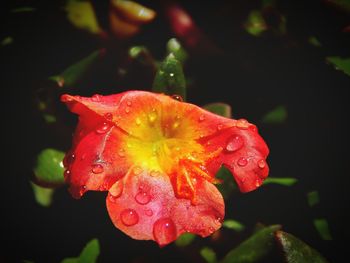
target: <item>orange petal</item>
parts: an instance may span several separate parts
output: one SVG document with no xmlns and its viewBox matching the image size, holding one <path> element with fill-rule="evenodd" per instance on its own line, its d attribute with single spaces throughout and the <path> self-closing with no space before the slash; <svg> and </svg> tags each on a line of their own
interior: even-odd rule
<svg viewBox="0 0 350 263">
<path fill-rule="evenodd" d="M 195 186 L 198 192 L 198 199 L 196 205 L 192 205 L 190 200 L 176 198 L 168 176 L 159 174 L 155 175 L 136 167 L 125 177 L 116 183 L 110 190 L 107 199 L 107 208 L 110 216 L 115 226 L 128 235 L 135 239 L 144 240 L 154 240 L 161 246 L 165 245 L 173 241 L 182 233 L 189 232 L 205 237 L 211 234 L 221 226 L 221 221 L 224 216 L 224 203 L 221 195 L 214 185 L 203 180 L 197 181 Z"/>
</svg>

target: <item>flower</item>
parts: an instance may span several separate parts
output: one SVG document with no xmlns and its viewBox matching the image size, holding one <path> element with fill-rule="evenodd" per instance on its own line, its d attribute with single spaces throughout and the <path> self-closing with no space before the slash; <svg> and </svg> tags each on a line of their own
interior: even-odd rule
<svg viewBox="0 0 350 263">
<path fill-rule="evenodd" d="M 142 91 L 130 91 L 108 96 L 95 95 L 90 98 L 64 94 L 61 99 L 71 111 L 79 115 L 79 122 L 74 135 L 72 149 L 66 156 L 64 162 L 66 168 L 65 179 L 70 186 L 70 191 L 74 197 L 79 198 L 88 190 L 108 191 L 107 210 L 115 226 L 133 238 L 143 240 L 155 240 L 161 246 L 170 243 L 183 233 L 190 232 L 204 237 L 210 235 L 220 227 L 224 214 L 224 202 L 222 196 L 213 183 L 219 183 L 215 176 L 219 168 L 223 165 L 231 171 L 241 191 L 246 192 L 256 189 L 268 175 L 269 168 L 265 161 L 269 151 L 267 146 L 258 133 L 256 126 L 243 119 L 235 120 L 218 116 L 192 104 L 186 103 L 165 95 Z"/>
</svg>

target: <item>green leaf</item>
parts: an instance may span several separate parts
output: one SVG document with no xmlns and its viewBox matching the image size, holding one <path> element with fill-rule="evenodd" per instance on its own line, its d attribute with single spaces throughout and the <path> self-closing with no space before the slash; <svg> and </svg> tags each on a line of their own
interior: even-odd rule
<svg viewBox="0 0 350 263">
<path fill-rule="evenodd" d="M 268 177 L 264 182 L 265 186 L 267 184 L 277 184 L 287 186 L 291 186 L 295 184 L 298 180 L 294 178 L 280 178 L 272 177 Z"/>
<path fill-rule="evenodd" d="M 167 46 L 167 52 L 168 54 L 173 53 L 176 59 L 183 64 L 186 60 L 188 56 L 187 52 L 184 49 L 179 41 L 175 38 L 172 38 L 168 41 Z"/>
<path fill-rule="evenodd" d="M 216 186 L 224 198 L 227 199 L 230 195 L 233 192 L 238 189 L 237 185 L 235 182 L 231 173 L 226 167 L 222 166 L 217 173 L 216 176 L 217 179 L 221 180 L 221 182 L 220 184 L 216 184 Z"/>
<path fill-rule="evenodd" d="M 296 237 L 288 233 L 281 231 L 277 231 L 276 236 L 277 241 L 280 243 L 287 263 L 310 263 L 308 262 L 317 263 L 324 263 L 328 261 L 315 250 Z"/>
<path fill-rule="evenodd" d="M 274 236 L 275 232 L 282 227 L 279 225 L 271 225 L 273 226 L 266 227 L 257 232 L 243 242 L 237 247 L 229 252 L 220 263 L 236 263 L 257 262 L 266 257 L 275 247 L 275 243 Z"/>
<path fill-rule="evenodd" d="M 9 36 L 5 37 L 1 42 L 1 46 L 5 46 L 9 45 L 13 43 L 13 38 Z"/>
<path fill-rule="evenodd" d="M 214 263 L 218 262 L 217 259 L 216 254 L 214 250 L 208 247 L 203 247 L 200 251 L 200 255 L 205 259 L 207 263 Z"/>
<path fill-rule="evenodd" d="M 231 110 L 231 106 L 225 103 L 218 102 L 216 103 L 211 103 L 203 106 L 203 108 L 211 112 L 219 115 L 224 117 L 231 118 L 232 116 Z"/>
<path fill-rule="evenodd" d="M 343 58 L 335 56 L 331 56 L 326 58 L 327 62 L 331 63 L 335 68 L 335 69 L 343 71 L 343 72 L 349 76 L 350 76 L 350 58 Z"/>
<path fill-rule="evenodd" d="M 312 191 L 308 193 L 307 194 L 307 198 L 309 206 L 312 207 L 319 203 L 319 199 L 320 200 L 318 191 Z"/>
<path fill-rule="evenodd" d="M 317 218 L 319 219 L 315 219 L 313 222 L 316 229 L 323 240 L 331 240 L 333 239 L 331 234 L 330 232 L 329 225 L 327 220 L 323 218 Z"/>
<path fill-rule="evenodd" d="M 63 172 L 64 174 L 63 159 L 65 154 L 61 151 L 60 151 L 54 149 L 48 148 L 41 151 L 38 155 L 36 160 L 36 164 L 33 170 L 36 180 L 40 183 L 46 186 L 56 186 L 60 185 L 64 183 L 64 179 Z"/>
<path fill-rule="evenodd" d="M 31 184 L 33 191 L 35 199 L 39 205 L 43 206 L 44 207 L 48 207 L 50 206 L 52 202 L 52 198 L 54 191 L 54 189 L 46 188 L 42 187 L 31 182 Z"/>
<path fill-rule="evenodd" d="M 265 116 L 263 116 L 262 121 L 263 123 L 274 124 L 279 124 L 285 122 L 287 118 L 287 111 L 285 107 L 285 106 L 282 105 L 277 107 L 271 111 L 265 114 Z"/>
<path fill-rule="evenodd" d="M 79 257 L 79 263 L 92 263 L 96 262 L 97 258 L 98 257 L 100 253 L 100 249 L 99 242 L 97 239 L 93 239 L 85 246 Z"/>
<path fill-rule="evenodd" d="M 244 25 L 245 30 L 250 34 L 254 36 L 260 36 L 263 32 L 267 30 L 267 25 L 264 19 L 260 10 L 252 10 L 249 14 L 247 20 Z"/>
<path fill-rule="evenodd" d="M 191 233 L 185 233 L 181 235 L 175 242 L 176 245 L 180 247 L 183 247 L 188 245 L 193 242 L 196 237 L 197 236 Z"/>
<path fill-rule="evenodd" d="M 176 59 L 173 53 L 170 53 L 160 65 L 154 80 L 153 85 L 152 91 L 156 92 L 163 93 L 170 95 L 174 95 L 175 94 L 181 96 L 186 101 L 186 82 L 181 63 Z"/>
<path fill-rule="evenodd" d="M 81 0 L 67 0 L 66 2 L 65 9 L 67 16 L 68 19 L 72 25 L 79 29 L 85 30 L 93 34 L 97 34 L 101 32 L 101 31 L 95 12 L 91 2 L 86 0 L 87 1 Z"/>
<path fill-rule="evenodd" d="M 243 231 L 245 227 L 244 226 L 244 225 L 237 221 L 232 219 L 228 219 L 223 222 L 223 227 L 234 230 L 238 232 L 239 232 Z"/>
<path fill-rule="evenodd" d="M 321 47 L 322 45 L 319 41 L 315 36 L 310 36 L 308 39 L 308 43 L 315 47 Z"/>
<path fill-rule="evenodd" d="M 67 258 L 61 261 L 61 263 L 95 263 L 100 253 L 100 249 L 99 242 L 97 239 L 92 239 L 84 248 L 80 254 L 79 257 L 73 258 Z"/>
<path fill-rule="evenodd" d="M 85 76 L 92 67 L 100 57 L 102 52 L 101 50 L 96 50 L 88 56 L 74 64 L 70 66 L 61 73 L 57 75 L 48 78 L 56 82 L 61 87 L 65 86 L 67 87 L 71 87 L 75 86 L 82 77 Z"/>
<path fill-rule="evenodd" d="M 28 12 L 32 12 L 36 11 L 36 8 L 30 7 L 17 7 L 19 8 L 15 8 L 11 10 L 11 13 L 21 13 Z"/>
</svg>

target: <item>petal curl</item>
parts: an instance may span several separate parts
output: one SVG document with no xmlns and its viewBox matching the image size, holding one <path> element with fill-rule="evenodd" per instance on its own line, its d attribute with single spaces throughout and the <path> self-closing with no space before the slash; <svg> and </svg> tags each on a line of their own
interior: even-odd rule
<svg viewBox="0 0 350 263">
<path fill-rule="evenodd" d="M 112 121 L 111 112 L 116 106 L 121 95 L 106 96 L 96 95 L 95 98 L 85 98 L 78 96 L 62 95 L 62 101 L 66 102 L 70 110 L 79 115 L 79 122 L 74 135 L 72 149 L 66 155 L 64 162 L 66 168 L 65 177 L 66 182 L 70 185 L 70 191 L 75 198 L 80 198 L 86 191 L 91 190 L 106 191 L 120 178 L 125 175 L 131 164 L 130 160 L 124 155 L 123 149 L 126 136 L 125 132 L 116 127 Z M 100 105 L 102 98 L 104 102 Z"/>
<path fill-rule="evenodd" d="M 253 190 L 260 186 L 265 178 L 268 176 L 269 168 L 266 162 L 266 159 L 269 153 L 269 149 L 264 141 L 257 132 L 256 126 L 249 123 L 245 120 L 238 120 L 236 126 L 223 130 L 212 137 L 208 138 L 204 138 L 201 142 L 205 146 L 207 151 L 213 151 L 222 148 L 220 155 L 215 158 L 210 160 L 207 164 L 207 168 L 209 171 L 216 172 L 222 164 L 229 169 L 233 175 L 239 187 L 242 192 L 248 192 Z"/>
<path fill-rule="evenodd" d="M 190 232 L 205 237 L 211 234 L 221 226 L 221 221 L 224 216 L 224 203 L 221 195 L 214 185 L 203 180 L 199 180 L 195 182 L 198 193 L 198 199 L 196 205 L 191 204 L 191 200 L 176 198 L 171 183 L 167 175 L 149 173 L 148 171 L 141 171 L 139 167 L 134 167 L 127 176 L 114 184 L 110 190 L 106 201 L 109 214 L 115 226 L 128 235 L 135 239 L 144 240 L 154 240 L 161 246 L 165 245 L 173 241 L 180 235 L 185 232 Z"/>
</svg>

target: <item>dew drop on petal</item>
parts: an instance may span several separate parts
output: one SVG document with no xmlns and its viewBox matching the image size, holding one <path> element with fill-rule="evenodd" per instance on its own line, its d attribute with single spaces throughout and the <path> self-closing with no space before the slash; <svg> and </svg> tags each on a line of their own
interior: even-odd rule
<svg viewBox="0 0 350 263">
<path fill-rule="evenodd" d="M 153 226 L 153 235 L 155 240 L 161 245 L 169 243 L 176 239 L 177 234 L 176 227 L 173 221 L 169 218 L 161 218 L 156 221 Z"/>
<path fill-rule="evenodd" d="M 85 159 L 87 154 L 85 153 L 82 154 L 80 159 L 83 160 Z"/>
<path fill-rule="evenodd" d="M 139 216 L 135 210 L 131 209 L 126 209 L 121 212 L 120 216 L 122 223 L 126 226 L 132 226 L 138 223 L 139 219 Z"/>
<path fill-rule="evenodd" d="M 113 120 L 113 116 L 112 113 L 106 113 L 104 116 L 107 120 L 112 121 Z"/>
<path fill-rule="evenodd" d="M 148 116 L 149 122 L 153 123 L 157 118 L 157 114 L 154 112 L 150 113 Z"/>
<path fill-rule="evenodd" d="M 256 180 L 255 186 L 258 187 L 261 185 L 261 181 L 260 180 Z"/>
<path fill-rule="evenodd" d="M 104 171 L 104 167 L 100 164 L 93 164 L 92 167 L 92 172 L 95 174 L 99 174 L 103 172 Z"/>
<path fill-rule="evenodd" d="M 238 165 L 244 167 L 242 166 L 246 166 L 248 162 L 248 160 L 246 158 L 242 157 L 240 157 L 237 162 Z"/>
<path fill-rule="evenodd" d="M 150 202 L 151 198 L 151 197 L 147 192 L 141 191 L 140 192 L 136 194 L 135 198 L 136 202 L 142 205 L 144 205 Z"/>
<path fill-rule="evenodd" d="M 126 107 L 125 110 L 126 113 L 130 113 L 130 107 Z"/>
<path fill-rule="evenodd" d="M 98 102 L 99 102 L 101 98 L 101 95 L 97 94 L 94 94 L 91 99 L 93 100 L 91 101 Z"/>
<path fill-rule="evenodd" d="M 217 130 L 220 130 L 218 131 L 222 130 L 223 126 L 224 125 L 221 124 L 217 125 Z"/>
<path fill-rule="evenodd" d="M 131 106 L 132 104 L 132 102 L 131 101 L 127 101 L 126 105 L 127 103 L 127 106 Z"/>
<path fill-rule="evenodd" d="M 136 118 L 136 119 L 135 121 L 138 126 L 139 124 L 140 126 L 141 122 L 140 118 Z"/>
<path fill-rule="evenodd" d="M 249 128 L 249 124 L 247 120 L 245 119 L 239 119 L 238 121 L 237 119 L 236 126 L 237 127 L 241 129 L 247 129 Z"/>
<path fill-rule="evenodd" d="M 101 134 L 103 134 L 107 132 L 110 127 L 110 125 L 108 123 L 104 122 L 103 124 L 96 129 L 96 133 Z"/>
<path fill-rule="evenodd" d="M 176 95 L 172 95 L 171 98 L 178 101 L 183 102 L 183 98 L 179 95 L 175 94 Z"/>
<path fill-rule="evenodd" d="M 71 171 L 69 170 L 65 170 L 64 173 L 64 178 L 67 180 L 71 173 Z"/>
<path fill-rule="evenodd" d="M 173 123 L 173 129 L 177 129 L 179 127 L 180 123 L 176 121 L 176 122 Z"/>
<path fill-rule="evenodd" d="M 204 115 L 200 115 L 199 118 L 200 123 L 201 122 L 205 120 L 205 116 Z"/>
<path fill-rule="evenodd" d="M 265 160 L 263 159 L 262 159 L 258 161 L 258 167 L 262 169 L 265 168 L 266 164 Z"/>
<path fill-rule="evenodd" d="M 145 213 L 147 216 L 152 216 L 153 215 L 153 211 L 151 209 L 147 209 L 146 208 Z"/>
<path fill-rule="evenodd" d="M 111 199 L 111 201 L 115 201 L 115 199 L 120 197 L 123 191 L 124 185 L 122 180 L 120 180 L 118 181 L 112 185 L 112 186 L 109 190 L 110 195 Z"/>
<path fill-rule="evenodd" d="M 230 137 L 227 142 L 226 149 L 227 151 L 232 152 L 236 151 L 242 148 L 244 144 L 244 142 L 241 136 L 237 135 Z"/>
</svg>

